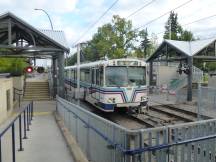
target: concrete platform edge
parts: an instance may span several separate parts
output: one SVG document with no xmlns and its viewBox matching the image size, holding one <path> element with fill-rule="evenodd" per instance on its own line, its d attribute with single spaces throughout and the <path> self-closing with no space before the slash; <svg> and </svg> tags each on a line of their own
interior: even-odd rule
<svg viewBox="0 0 216 162">
<path fill-rule="evenodd" d="M 54 113 L 54 114 L 56 122 L 62 133 L 64 138 L 65 138 L 66 142 L 73 157 L 75 161 L 76 162 L 89 162 L 86 157 L 83 153 L 73 137 L 70 133 L 68 129 L 69 128 L 66 128 L 63 122 L 63 121 L 59 115 L 55 112 Z"/>
</svg>

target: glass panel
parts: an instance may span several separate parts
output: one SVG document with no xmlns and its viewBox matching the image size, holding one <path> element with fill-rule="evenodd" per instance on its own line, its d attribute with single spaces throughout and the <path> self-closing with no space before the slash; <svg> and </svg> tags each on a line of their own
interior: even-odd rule
<svg viewBox="0 0 216 162">
<path fill-rule="evenodd" d="M 143 67 L 129 67 L 128 70 L 128 79 L 129 83 L 128 81 L 129 86 L 136 86 L 145 85 L 146 83 L 145 72 L 145 68 Z"/>
<path fill-rule="evenodd" d="M 116 86 L 123 87 L 127 86 L 128 79 L 127 78 L 127 67 L 107 67 L 106 70 L 106 85 L 111 87 L 114 86 L 114 87 Z"/>
<path fill-rule="evenodd" d="M 107 67 L 106 70 L 106 86 L 111 87 L 116 87 L 114 86 L 121 87 L 132 86 L 136 86 L 145 85 L 146 83 L 146 71 L 145 67 Z"/>
</svg>

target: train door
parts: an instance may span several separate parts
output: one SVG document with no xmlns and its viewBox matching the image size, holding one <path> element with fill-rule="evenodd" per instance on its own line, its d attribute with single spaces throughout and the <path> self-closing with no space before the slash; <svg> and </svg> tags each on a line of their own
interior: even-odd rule
<svg viewBox="0 0 216 162">
<path fill-rule="evenodd" d="M 100 98 L 100 70 L 101 69 L 97 68 L 95 70 L 96 79 L 96 83 L 97 91 L 95 94 L 95 97 L 98 101 Z"/>
<path fill-rule="evenodd" d="M 97 69 L 93 68 L 91 70 L 91 94 L 92 98 L 96 98 L 96 92 L 95 94 L 96 90 L 96 70 Z"/>
</svg>

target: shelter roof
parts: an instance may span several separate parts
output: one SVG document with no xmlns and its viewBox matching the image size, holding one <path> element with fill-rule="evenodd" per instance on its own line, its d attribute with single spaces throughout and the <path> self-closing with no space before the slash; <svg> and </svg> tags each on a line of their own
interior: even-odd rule
<svg viewBox="0 0 216 162">
<path fill-rule="evenodd" d="M 17 37 L 21 34 L 25 32 L 28 34 L 22 34 L 24 35 L 20 38 L 27 40 L 32 46 L 45 47 L 49 47 L 54 46 L 52 47 L 60 49 L 66 52 L 69 52 L 69 47 L 68 45 L 63 31 L 49 30 L 41 30 L 34 27 L 22 19 L 10 12 L 7 12 L 7 13 L 0 15 L 0 40 L 1 40 L 0 44 L 2 45 L 2 44 L 6 45 L 6 44 L 11 38 L 12 43 L 14 43 L 17 41 Z M 8 21 L 11 21 L 12 33 L 10 38 L 7 37 L 7 33 L 5 31 L 9 30 L 8 29 Z"/>
<path fill-rule="evenodd" d="M 203 40 L 189 41 L 185 41 L 171 40 L 167 40 L 165 39 L 158 48 L 147 60 L 148 61 L 149 61 L 156 56 L 161 49 L 167 44 L 172 47 L 176 49 L 182 53 L 183 54 L 189 57 L 192 57 L 199 53 L 202 50 L 208 46 L 215 41 L 216 41 L 216 38 L 212 38 Z"/>
</svg>

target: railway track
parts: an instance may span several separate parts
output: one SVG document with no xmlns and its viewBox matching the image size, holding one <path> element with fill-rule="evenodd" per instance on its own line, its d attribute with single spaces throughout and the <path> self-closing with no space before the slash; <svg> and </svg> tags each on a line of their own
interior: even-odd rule
<svg viewBox="0 0 216 162">
<path fill-rule="evenodd" d="M 142 114 L 120 113 L 116 112 L 112 113 L 105 113 L 99 110 L 85 101 L 81 101 L 81 106 L 85 109 L 94 113 L 106 119 L 123 126 L 130 129 L 151 128 L 169 125 L 172 125 L 178 123 L 192 122 L 197 120 L 197 113 L 178 108 L 174 105 L 163 105 L 149 106 L 149 109 L 144 111 Z M 209 119 L 208 117 L 204 117 L 205 119 Z"/>
</svg>

